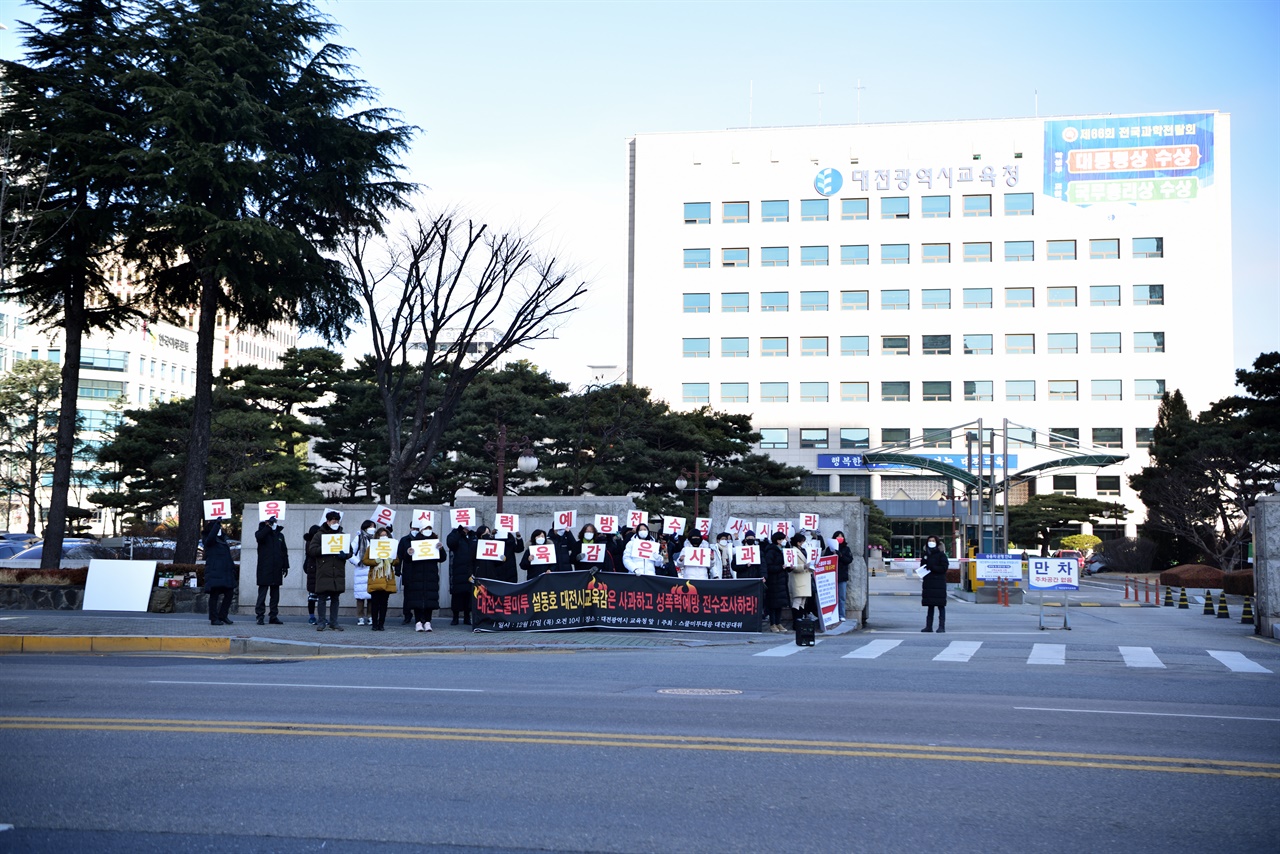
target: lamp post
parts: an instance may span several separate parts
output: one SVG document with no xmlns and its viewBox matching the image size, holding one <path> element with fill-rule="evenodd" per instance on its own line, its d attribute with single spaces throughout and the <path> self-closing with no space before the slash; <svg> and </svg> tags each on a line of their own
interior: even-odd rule
<svg viewBox="0 0 1280 854">
<path fill-rule="evenodd" d="M 963 496 L 958 496 L 953 492 L 943 493 L 939 490 L 937 501 L 937 505 L 940 511 L 946 506 L 946 502 L 950 500 L 951 516 L 951 538 L 953 553 L 958 560 L 962 556 L 962 550 L 957 542 L 956 536 L 957 532 L 958 522 L 956 510 L 956 500 L 963 500 Z"/>
<path fill-rule="evenodd" d="M 700 493 L 714 491 L 721 483 L 720 479 L 710 471 L 703 473 L 700 467 L 700 460 L 695 465 L 695 470 L 692 474 L 683 469 L 675 481 L 676 488 L 681 491 L 692 491 L 695 495 L 695 518 L 700 515 Z M 690 487 L 690 477 L 694 486 Z"/>
<path fill-rule="evenodd" d="M 497 438 L 485 443 L 484 449 L 494 456 L 496 477 L 496 513 L 503 513 L 503 500 L 505 488 L 506 451 L 519 451 L 520 455 L 517 461 L 517 467 L 522 473 L 531 474 L 538 468 L 538 460 L 534 453 L 527 435 L 518 440 L 507 440 L 507 426 L 501 420 L 498 424 Z"/>
</svg>

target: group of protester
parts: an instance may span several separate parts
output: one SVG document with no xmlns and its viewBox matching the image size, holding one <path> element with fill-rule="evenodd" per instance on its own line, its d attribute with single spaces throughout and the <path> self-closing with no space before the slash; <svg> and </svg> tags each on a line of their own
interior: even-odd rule
<svg viewBox="0 0 1280 854">
<path fill-rule="evenodd" d="M 394 556 L 372 557 L 368 546 L 375 540 L 392 537 L 392 530 L 366 519 L 344 553 L 324 553 L 322 535 L 344 533 L 339 512 L 329 511 L 322 525 L 313 525 L 304 536 L 309 622 L 322 630 L 344 631 L 338 621 L 339 597 L 345 592 L 346 564 L 353 564 L 357 625 L 384 632 L 390 594 L 403 592 L 403 625 L 413 624 L 416 632 L 432 632 L 431 618 L 440 607 L 440 563 L 447 560 L 453 625 L 472 625 L 473 579 L 477 577 L 509 582 L 518 582 L 517 566 L 531 579 L 544 573 L 588 570 L 695 579 L 763 578 L 763 610 L 769 621 L 766 631 L 783 632 L 783 612 L 816 612 L 811 574 L 819 557 L 836 555 L 840 620 L 845 618 L 845 600 L 853 553 L 842 532 L 836 531 L 829 544 L 819 532 L 776 533 L 762 539 L 748 529 L 740 540 L 724 531 L 708 542 L 697 528 L 686 535 L 654 535 L 646 524 L 603 535 L 589 522 L 576 533 L 567 528 L 533 530 L 528 548 L 521 533 L 501 533 L 487 525 L 455 527 L 442 544 L 433 528 L 416 526 L 398 541 Z M 278 624 L 279 587 L 289 571 L 288 549 L 275 517 L 262 521 L 255 535 L 258 544 L 256 617 L 258 624 Z M 210 621 L 215 625 L 232 623 L 227 617 L 235 573 L 220 522 L 212 521 L 205 530 L 204 545 Z M 481 542 L 505 540 L 502 560 L 477 560 Z M 435 540 L 434 558 L 416 558 L 415 541 Z M 741 562 L 739 547 L 759 545 L 758 563 Z M 534 547 L 550 547 L 550 563 L 533 562 Z M 784 548 L 797 549 L 800 559 L 788 568 Z"/>
</svg>

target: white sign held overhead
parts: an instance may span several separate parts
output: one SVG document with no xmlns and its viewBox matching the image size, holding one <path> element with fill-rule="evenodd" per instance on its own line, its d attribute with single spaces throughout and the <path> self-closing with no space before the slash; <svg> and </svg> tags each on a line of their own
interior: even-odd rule
<svg viewBox="0 0 1280 854">
<path fill-rule="evenodd" d="M 389 528 L 393 527 L 396 515 L 396 511 L 391 507 L 383 505 L 377 505 L 372 518 L 376 526 Z"/>
<path fill-rule="evenodd" d="M 435 526 L 435 512 L 424 508 L 419 508 L 412 511 L 411 522 L 411 526 L 421 529 L 430 528 L 434 530 Z"/>
<path fill-rule="evenodd" d="M 287 510 L 287 502 L 280 500 L 271 499 L 258 502 L 258 512 L 259 522 L 273 517 L 280 521 L 285 521 Z"/>
<path fill-rule="evenodd" d="M 563 510 L 555 512 L 553 520 L 553 529 L 571 531 L 577 526 L 577 510 Z"/>
<path fill-rule="evenodd" d="M 613 515 L 603 514 L 596 514 L 594 523 L 598 532 L 602 534 L 614 534 L 618 533 L 618 517 Z"/>
<path fill-rule="evenodd" d="M 204 517 L 207 520 L 224 519 L 231 517 L 231 500 L 223 498 L 203 501 Z"/>
<path fill-rule="evenodd" d="M 634 529 L 641 525 L 646 525 L 646 516 L 644 511 L 640 510 L 629 510 L 627 513 L 627 527 Z"/>
<path fill-rule="evenodd" d="M 455 529 L 459 527 L 472 527 L 476 525 L 476 512 L 474 508 L 454 508 L 449 511 L 450 515 L 450 525 L 451 529 Z"/>
<path fill-rule="evenodd" d="M 494 528 L 498 535 L 505 537 L 512 534 L 518 533 L 520 529 L 520 518 L 518 514 L 510 513 L 501 513 L 495 515 Z"/>
</svg>

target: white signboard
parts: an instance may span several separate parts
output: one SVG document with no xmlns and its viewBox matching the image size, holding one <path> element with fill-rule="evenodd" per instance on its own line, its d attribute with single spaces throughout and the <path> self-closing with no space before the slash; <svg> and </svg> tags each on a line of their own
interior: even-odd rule
<svg viewBox="0 0 1280 854">
<path fill-rule="evenodd" d="M 556 530 L 564 530 L 571 531 L 577 527 L 577 510 L 563 510 L 555 512 L 552 527 Z"/>
<path fill-rule="evenodd" d="M 1073 558 L 1064 559 L 1056 558 L 1029 558 L 1029 587 L 1033 590 L 1079 590 L 1078 561 Z"/>
<path fill-rule="evenodd" d="M 434 530 L 435 524 L 435 512 L 427 509 L 414 509 L 412 513 L 411 526 L 421 529 L 430 528 Z"/>
<path fill-rule="evenodd" d="M 372 519 L 378 527 L 392 528 L 397 513 L 393 508 L 383 505 L 376 505 Z"/>
<path fill-rule="evenodd" d="M 747 520 L 736 517 L 729 517 L 726 529 L 734 538 L 741 539 L 749 528 Z"/>
<path fill-rule="evenodd" d="M 597 543 L 588 543 L 582 545 L 581 558 L 584 563 L 602 563 L 605 558 L 605 545 Z"/>
<path fill-rule="evenodd" d="M 157 562 L 143 560 L 135 561 L 90 559 L 82 607 L 83 611 L 129 611 L 146 612 L 149 606 L 152 581 L 155 575 Z"/>
<path fill-rule="evenodd" d="M 203 500 L 204 519 L 208 520 L 231 518 L 231 500 L 225 499 Z"/>
<path fill-rule="evenodd" d="M 684 564 L 688 566 L 694 566 L 706 568 L 710 568 L 712 561 L 712 553 L 710 548 L 690 548 L 684 551 Z"/>
<path fill-rule="evenodd" d="M 494 527 L 499 536 L 505 537 L 511 534 L 519 533 L 520 527 L 520 518 L 518 514 L 510 513 L 500 513 L 495 516 Z"/>
<path fill-rule="evenodd" d="M 635 544 L 635 555 L 638 559 L 654 561 L 660 559 L 659 546 L 657 542 L 653 540 L 634 540 Z"/>
<path fill-rule="evenodd" d="M 702 517 L 697 517 L 695 520 L 695 528 L 702 533 L 704 538 L 710 538 L 712 518 Z"/>
<path fill-rule="evenodd" d="M 598 532 L 602 534 L 614 534 L 618 533 L 618 517 L 613 515 L 601 514 L 596 514 L 594 523 Z"/>
<path fill-rule="evenodd" d="M 451 529 L 459 527 L 468 527 L 476 525 L 476 512 L 474 508 L 454 508 L 449 511 L 450 515 L 450 525 Z"/>
<path fill-rule="evenodd" d="M 798 525 L 801 530 L 817 531 L 819 527 L 820 517 L 818 513 L 804 513 L 799 516 Z"/>
<path fill-rule="evenodd" d="M 680 535 L 684 530 L 685 522 L 683 517 L 675 516 L 663 516 L 663 530 L 665 534 Z"/>
<path fill-rule="evenodd" d="M 274 517 L 279 521 L 284 521 L 286 517 L 287 507 L 287 502 L 280 500 L 272 499 L 258 502 L 258 515 L 259 521 L 264 521 L 269 518 Z"/>
<path fill-rule="evenodd" d="M 744 545 L 736 548 L 736 560 L 739 565 L 759 565 L 760 561 L 759 546 L 753 545 Z"/>
<path fill-rule="evenodd" d="M 321 553 L 327 555 L 342 555 L 347 553 L 350 548 L 350 535 L 346 534 L 318 533 L 317 535 L 321 537 Z"/>
<path fill-rule="evenodd" d="M 369 560 L 391 560 L 395 558 L 397 541 L 389 538 L 379 538 L 374 540 L 369 541 L 366 553 Z"/>
<path fill-rule="evenodd" d="M 976 576 L 978 580 L 987 581 L 1009 580 L 1018 581 L 1022 579 L 1022 564 L 1020 556 L 1016 555 L 988 554 L 978 554 L 976 558 Z"/>
<path fill-rule="evenodd" d="M 439 544 L 437 540 L 430 539 L 410 540 L 410 549 L 413 560 L 439 560 Z"/>
<path fill-rule="evenodd" d="M 505 554 L 506 540 L 480 540 L 477 544 L 476 556 L 478 560 L 500 561 L 505 558 Z"/>
<path fill-rule="evenodd" d="M 549 544 L 533 545 L 529 547 L 528 552 L 531 564 L 554 564 L 556 561 L 555 549 L 553 545 Z"/>
</svg>

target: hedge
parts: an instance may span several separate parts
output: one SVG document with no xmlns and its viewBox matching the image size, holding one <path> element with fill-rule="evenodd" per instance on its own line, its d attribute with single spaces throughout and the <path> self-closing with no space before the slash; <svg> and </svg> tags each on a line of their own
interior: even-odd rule
<svg viewBox="0 0 1280 854">
<path fill-rule="evenodd" d="M 1159 577 L 1160 583 L 1169 586 L 1193 588 L 1221 588 L 1223 584 L 1224 573 L 1220 570 L 1210 566 L 1199 564 L 1185 564 L 1162 572 Z"/>
</svg>

